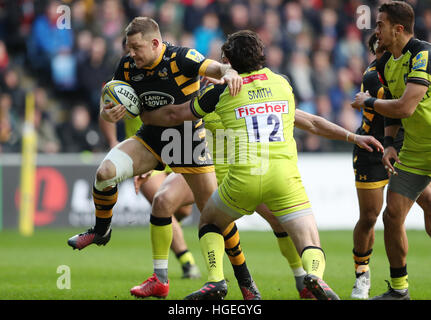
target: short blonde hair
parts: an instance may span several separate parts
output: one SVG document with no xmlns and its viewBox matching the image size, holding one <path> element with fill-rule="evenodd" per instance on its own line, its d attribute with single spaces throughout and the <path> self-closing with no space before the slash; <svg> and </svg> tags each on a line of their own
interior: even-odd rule
<svg viewBox="0 0 431 320">
<path fill-rule="evenodd" d="M 160 37 L 161 37 L 160 30 L 158 25 L 156 21 L 150 18 L 146 17 L 135 17 L 129 24 L 126 28 L 125 30 L 126 36 L 131 36 L 140 33 L 144 36 L 148 34 L 155 34 Z"/>
</svg>

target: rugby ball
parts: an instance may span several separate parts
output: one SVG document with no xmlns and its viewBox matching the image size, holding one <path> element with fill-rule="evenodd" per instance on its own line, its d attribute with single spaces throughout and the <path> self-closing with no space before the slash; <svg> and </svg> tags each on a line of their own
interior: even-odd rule
<svg viewBox="0 0 431 320">
<path fill-rule="evenodd" d="M 126 82 L 118 80 L 113 80 L 106 83 L 102 91 L 102 99 L 105 104 L 112 102 L 116 105 L 121 104 L 126 108 L 126 117 L 130 118 L 134 118 L 141 114 L 141 101 L 133 88 Z"/>
</svg>

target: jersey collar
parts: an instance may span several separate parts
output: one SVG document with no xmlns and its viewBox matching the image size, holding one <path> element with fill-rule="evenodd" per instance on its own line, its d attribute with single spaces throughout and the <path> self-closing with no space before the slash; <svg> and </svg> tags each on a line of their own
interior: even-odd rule
<svg viewBox="0 0 431 320">
<path fill-rule="evenodd" d="M 415 40 L 414 36 L 413 38 L 412 36 L 405 46 L 402 51 L 402 54 L 404 54 L 410 49 L 413 44 L 413 43 Z"/>
<path fill-rule="evenodd" d="M 144 67 L 144 69 L 152 69 L 156 67 L 160 62 L 161 61 L 166 49 L 166 46 L 163 42 L 162 46 L 162 50 L 158 58 L 154 61 L 152 65 L 148 67 Z"/>
</svg>

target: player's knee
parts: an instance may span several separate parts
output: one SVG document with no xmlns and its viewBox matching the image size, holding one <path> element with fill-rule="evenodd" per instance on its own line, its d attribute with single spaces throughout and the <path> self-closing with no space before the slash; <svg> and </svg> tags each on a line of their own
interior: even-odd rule
<svg viewBox="0 0 431 320">
<path fill-rule="evenodd" d="M 359 223 L 363 225 L 364 227 L 369 228 L 373 228 L 376 223 L 380 212 L 375 209 L 369 209 L 369 210 L 362 212 L 359 221 Z"/>
<path fill-rule="evenodd" d="M 115 177 L 116 173 L 116 169 L 114 164 L 110 161 L 105 159 L 99 167 L 96 172 L 96 181 L 101 182 L 109 180 Z"/>
<path fill-rule="evenodd" d="M 128 178 L 133 177 L 133 161 L 127 153 L 120 150 L 114 147 L 107 155 L 102 163 L 99 167 L 96 172 L 96 177 L 95 186 L 97 190 L 103 190 L 106 188 L 114 186 Z"/>
<path fill-rule="evenodd" d="M 175 207 L 176 203 L 175 201 L 169 192 L 165 192 L 164 191 L 160 192 L 157 192 L 154 197 L 152 207 L 152 214 L 158 217 L 168 217 L 172 216 L 175 211 Z"/>
<path fill-rule="evenodd" d="M 383 213 L 382 219 L 385 226 L 395 224 L 399 222 L 398 216 L 396 211 L 395 208 L 391 207 L 392 206 L 387 206 Z"/>
</svg>

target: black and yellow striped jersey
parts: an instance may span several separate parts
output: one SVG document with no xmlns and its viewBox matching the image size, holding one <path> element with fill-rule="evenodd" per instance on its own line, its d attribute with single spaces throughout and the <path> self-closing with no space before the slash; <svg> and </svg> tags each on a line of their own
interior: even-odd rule
<svg viewBox="0 0 431 320">
<path fill-rule="evenodd" d="M 174 46 L 164 41 L 162 52 L 156 61 L 149 67 L 138 69 L 129 54 L 122 58 L 114 74 L 114 79 L 128 82 L 133 88 L 141 99 L 143 106 L 146 110 L 150 111 L 169 104 L 180 104 L 185 102 L 197 95 L 200 87 L 199 75 L 204 75 L 208 65 L 212 60 L 206 58 L 196 50 L 184 47 Z"/>
<path fill-rule="evenodd" d="M 385 122 L 385 118 L 383 116 L 371 109 L 363 109 L 362 114 L 362 119 L 361 126 L 357 129 L 356 133 L 362 135 L 371 135 L 383 143 Z M 387 93 L 385 93 L 384 87 L 380 81 L 376 66 L 377 62 L 375 59 L 367 68 L 364 72 L 361 87 L 361 91 L 364 92 L 368 91 L 371 96 L 379 99 L 383 99 Z M 403 130 L 401 127 L 395 140 L 398 142 L 403 140 Z"/>
</svg>

